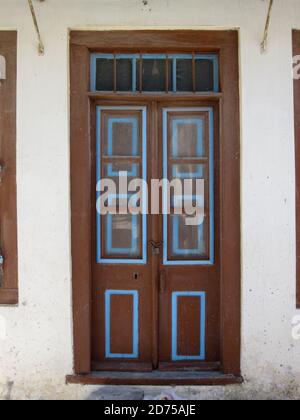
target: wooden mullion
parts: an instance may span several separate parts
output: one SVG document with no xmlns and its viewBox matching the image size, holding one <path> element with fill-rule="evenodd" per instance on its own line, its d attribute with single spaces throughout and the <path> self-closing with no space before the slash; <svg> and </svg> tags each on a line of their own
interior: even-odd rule
<svg viewBox="0 0 300 420">
<path fill-rule="evenodd" d="M 140 55 L 139 69 L 140 67 L 139 74 L 139 92 L 142 93 L 143 89 L 143 73 L 142 75 L 143 69 L 143 63 L 142 52 Z"/>
<path fill-rule="evenodd" d="M 196 93 L 196 57 L 194 51 L 193 53 L 192 66 L 192 70 L 193 86 L 193 92 Z"/>
<path fill-rule="evenodd" d="M 138 161 L 139 163 L 142 159 L 139 155 L 138 157 L 132 156 L 102 156 L 102 160 L 111 161 L 122 160 L 123 162 L 125 161 L 134 162 Z"/>
<path fill-rule="evenodd" d="M 196 164 L 194 165 L 201 164 L 207 164 L 209 163 L 209 159 L 207 158 L 195 158 L 197 159 L 189 158 L 171 158 L 170 156 L 169 160 L 171 164 L 183 164 L 181 165 L 188 164 Z"/>
<path fill-rule="evenodd" d="M 168 95 L 169 91 L 169 56 L 167 53 L 166 58 L 166 92 Z"/>
<path fill-rule="evenodd" d="M 114 76 L 113 74 L 114 80 L 114 93 L 117 93 L 117 61 L 116 54 L 114 54 Z"/>
<path fill-rule="evenodd" d="M 192 92 L 188 93 L 184 92 L 178 92 L 174 93 L 169 91 L 168 93 L 162 92 L 140 92 L 140 88 L 139 91 L 134 93 L 124 92 L 87 92 L 87 96 L 92 99 L 101 101 L 102 100 L 120 100 L 128 101 L 133 99 L 133 98 L 146 100 L 147 101 L 162 101 L 160 100 L 169 101 L 180 100 L 195 101 L 196 98 L 199 101 L 210 99 L 220 100 L 223 97 L 223 93 L 215 93 L 211 92 L 205 93 Z"/>
</svg>

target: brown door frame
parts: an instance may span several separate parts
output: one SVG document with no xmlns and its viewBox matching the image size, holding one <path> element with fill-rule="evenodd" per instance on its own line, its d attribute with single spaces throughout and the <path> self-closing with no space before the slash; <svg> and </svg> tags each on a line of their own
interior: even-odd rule
<svg viewBox="0 0 300 420">
<path fill-rule="evenodd" d="M 296 305 L 297 309 L 300 309 L 300 80 L 294 79 L 294 112 L 295 140 L 295 160 L 296 182 L 296 192 L 295 196 L 296 202 Z M 292 34 L 293 48 L 293 57 L 300 55 L 300 30 L 293 30 Z"/>
<path fill-rule="evenodd" d="M 93 154 L 91 148 L 91 102 L 98 99 L 126 99 L 126 94 L 108 94 L 104 96 L 89 92 L 90 70 L 90 53 L 95 51 L 108 52 L 123 51 L 158 52 L 165 51 L 172 52 L 199 51 L 218 52 L 220 61 L 220 78 L 221 94 L 182 94 L 182 100 L 193 98 L 218 101 L 220 108 L 220 163 L 221 185 L 221 241 L 220 245 L 221 267 L 221 367 L 223 374 L 240 375 L 241 317 L 241 272 L 240 239 L 240 137 L 239 92 L 238 31 L 230 31 L 150 31 L 143 31 L 72 31 L 70 35 L 71 87 L 71 160 L 72 260 L 74 349 L 74 369 L 76 374 L 87 374 L 91 372 L 91 260 L 92 256 L 91 209 L 92 198 L 91 183 L 91 162 Z M 164 100 L 174 99 L 173 94 L 164 94 Z M 143 94 L 136 93 L 137 100 L 142 100 Z"/>
<path fill-rule="evenodd" d="M 17 219 L 16 154 L 16 107 L 17 61 L 17 31 L 0 31 L 0 54 L 5 58 L 6 64 L 6 80 L 3 80 L 0 87 L 0 165 L 2 169 L 0 177 L 0 253 L 4 258 L 2 284 L 0 284 L 0 305 L 14 305 L 18 304 L 18 272 Z"/>
</svg>

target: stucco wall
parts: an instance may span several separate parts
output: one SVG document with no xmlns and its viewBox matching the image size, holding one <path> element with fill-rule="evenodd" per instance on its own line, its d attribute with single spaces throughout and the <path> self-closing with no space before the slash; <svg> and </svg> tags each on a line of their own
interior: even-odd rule
<svg viewBox="0 0 300 420">
<path fill-rule="evenodd" d="M 65 385 L 65 375 L 72 372 L 72 340 L 70 227 L 69 144 L 68 29 L 139 28 L 240 28 L 242 192 L 242 339 L 242 372 L 245 379 L 245 385 L 223 388 L 179 388 L 177 393 L 196 398 L 258 396 L 264 397 L 287 396 L 300 396 L 300 341 L 292 340 L 291 325 L 293 316 L 297 315 L 295 308 L 295 238 L 293 96 L 291 70 L 291 29 L 300 27 L 300 2 L 296 0 L 275 0 L 268 52 L 261 56 L 260 46 L 268 2 L 259 0 L 149 0 L 147 5 L 141 0 L 47 0 L 43 3 L 35 2 L 46 50 L 44 57 L 37 55 L 36 38 L 26 0 L 0 0 L 0 30 L 18 29 L 18 94 L 17 140 L 19 265 L 20 307 L 0 307 L 0 324 L 6 327 L 6 335 L 1 327 L 0 342 L 0 398 L 85 398 L 94 388 Z M 147 393 L 158 393 L 156 389 L 145 389 Z"/>
</svg>

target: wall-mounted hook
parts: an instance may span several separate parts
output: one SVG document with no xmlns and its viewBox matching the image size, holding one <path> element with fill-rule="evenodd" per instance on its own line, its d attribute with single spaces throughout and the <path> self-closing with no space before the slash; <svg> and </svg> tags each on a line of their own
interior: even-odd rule
<svg viewBox="0 0 300 420">
<path fill-rule="evenodd" d="M 45 50 L 41 35 L 37 19 L 35 11 L 32 0 L 28 0 L 28 2 L 32 16 L 33 21 L 34 25 L 38 38 L 38 46 L 39 54 L 42 55 L 43 55 Z M 45 0 L 41 0 L 39 1 L 43 1 Z"/>
<path fill-rule="evenodd" d="M 264 33 L 263 39 L 261 43 L 261 51 L 262 53 L 266 52 L 268 40 L 269 30 L 271 17 L 274 0 L 269 0 L 269 7 L 266 21 Z"/>
</svg>

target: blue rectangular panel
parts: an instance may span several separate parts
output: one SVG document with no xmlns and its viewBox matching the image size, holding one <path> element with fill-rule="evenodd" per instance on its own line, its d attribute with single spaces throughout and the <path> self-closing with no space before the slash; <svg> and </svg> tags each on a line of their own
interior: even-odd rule
<svg viewBox="0 0 300 420">
<path fill-rule="evenodd" d="M 206 342 L 206 292 L 173 292 L 172 295 L 172 361 L 204 361 L 206 357 L 206 352 L 205 350 L 206 346 L 205 342 Z M 178 355 L 178 297 L 199 297 L 200 301 L 201 314 L 200 325 L 200 354 L 197 356 L 183 355 Z"/>
<path fill-rule="evenodd" d="M 105 354 L 106 358 L 111 359 L 139 359 L 139 300 L 138 291 L 114 290 L 107 290 L 105 293 Z M 111 339 L 111 331 L 110 327 L 111 323 L 111 311 L 110 304 L 112 295 L 124 295 L 133 296 L 133 353 L 131 354 L 121 354 L 111 353 L 110 345 Z"/>
</svg>

